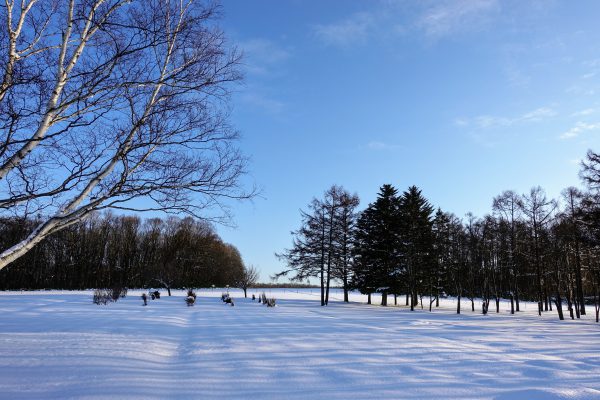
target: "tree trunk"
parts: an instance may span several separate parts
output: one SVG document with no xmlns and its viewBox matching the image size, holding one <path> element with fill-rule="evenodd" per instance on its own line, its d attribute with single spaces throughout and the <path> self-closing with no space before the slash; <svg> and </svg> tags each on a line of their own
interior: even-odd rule
<svg viewBox="0 0 600 400">
<path fill-rule="evenodd" d="M 372 304 L 371 297 L 371 293 L 368 293 L 367 305 L 368 304 Z"/>
<path fill-rule="evenodd" d="M 325 290 L 324 271 L 324 266 L 325 265 L 321 264 L 321 274 L 320 278 L 321 288 L 321 306 L 325 306 Z"/>
<path fill-rule="evenodd" d="M 510 297 L 511 310 L 510 312 L 512 316 L 515 312 L 515 310 L 514 297 L 512 293 L 511 292 Z"/>
<path fill-rule="evenodd" d="M 600 305 L 597 299 L 598 296 L 595 296 L 595 309 L 596 323 L 600 322 L 599 321 L 600 313 Z"/>
<path fill-rule="evenodd" d="M 406 304 L 404 305 L 408 306 L 409 304 L 409 294 L 407 291 L 406 296 Z"/>
<path fill-rule="evenodd" d="M 387 306 L 387 292 L 385 291 L 383 291 L 381 297 L 381 306 Z"/>
<path fill-rule="evenodd" d="M 457 314 L 460 314 L 461 312 L 461 298 L 460 293 L 457 298 Z"/>
<path fill-rule="evenodd" d="M 321 234 L 321 251 L 320 270 L 320 274 L 321 296 L 321 306 L 325 306 L 325 276 L 324 277 L 325 272 L 324 267 L 325 269 L 325 242 L 324 244 L 325 236 L 325 228 L 324 215 L 322 215 L 321 218 L 322 229 Z"/>
<path fill-rule="evenodd" d="M 581 269 L 581 258 L 580 251 L 579 242 L 576 238 L 575 242 L 576 268 L 575 270 L 576 274 L 576 289 L 577 303 L 579 303 L 579 311 L 580 315 L 586 315 L 583 289 Z"/>
<path fill-rule="evenodd" d="M 564 317 L 562 309 L 562 302 L 559 291 L 557 294 L 555 302 L 559 318 L 559 320 L 564 320 Z"/>
<path fill-rule="evenodd" d="M 344 298 L 344 302 L 348 303 L 349 302 L 348 277 L 346 272 L 344 273 L 343 284 Z"/>
<path fill-rule="evenodd" d="M 569 312 L 570 317 L 573 321 L 575 319 L 574 317 L 573 304 L 571 300 L 571 297 L 568 293 L 566 297 L 566 298 L 568 310 Z"/>
<path fill-rule="evenodd" d="M 328 267 L 328 274 L 326 282 L 326 290 L 325 301 L 325 305 L 328 305 L 329 296 L 330 284 L 331 276 L 329 272 L 329 265 Z"/>
<path fill-rule="evenodd" d="M 247 288 L 244 287 L 243 289 L 244 293 L 244 297 L 247 298 Z"/>
</svg>

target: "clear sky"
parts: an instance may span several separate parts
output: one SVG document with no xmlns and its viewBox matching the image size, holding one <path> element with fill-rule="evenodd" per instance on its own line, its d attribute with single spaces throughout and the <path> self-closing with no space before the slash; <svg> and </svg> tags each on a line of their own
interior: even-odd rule
<svg viewBox="0 0 600 400">
<path fill-rule="evenodd" d="M 229 38 L 245 52 L 245 81 L 233 97 L 233 122 L 243 136 L 239 146 L 251 159 L 251 177 L 262 189 L 262 196 L 248 203 L 234 205 L 236 228 L 217 227 L 222 237 L 239 248 L 246 263 L 260 268 L 262 282 L 284 267 L 273 255 L 291 244 L 290 231 L 299 228 L 299 210 L 334 183 L 360 195 L 362 209 L 374 200 L 381 184 L 390 183 L 402 191 L 414 183 L 434 205 L 462 217 L 469 211 L 481 216 L 490 211 L 492 198 L 508 188 L 522 193 L 539 184 L 554 198 L 565 186 L 579 186 L 578 164 L 588 148 L 600 149 L 600 1 L 522 1 L 468 0 L 447 1 L 257 0 L 224 0 L 222 26 Z"/>
</svg>

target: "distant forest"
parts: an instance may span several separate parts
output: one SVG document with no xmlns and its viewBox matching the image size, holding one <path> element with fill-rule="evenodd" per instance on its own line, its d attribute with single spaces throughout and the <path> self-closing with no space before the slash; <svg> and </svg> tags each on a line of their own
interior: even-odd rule
<svg viewBox="0 0 600 400">
<path fill-rule="evenodd" d="M 49 236 L 25 255 L 0 271 L 0 289 L 29 289 L 52 288 L 69 289 L 131 287 L 206 287 L 245 286 L 248 270 L 244 265 L 239 252 L 235 246 L 223 242 L 210 224 L 190 218 L 181 219 L 173 217 L 165 219 L 154 218 L 143 220 L 138 217 L 96 213 L 76 224 Z M 37 222 L 28 219 L 4 218 L 0 220 L 0 248 L 7 248 L 23 239 Z"/>
<path fill-rule="evenodd" d="M 327 305 L 332 282 L 342 281 L 347 302 L 349 290 L 357 289 L 371 300 L 371 293 L 382 293 L 381 305 L 387 305 L 390 294 L 397 305 L 399 295 L 411 309 L 438 306 L 440 297 L 450 295 L 458 297 L 457 312 L 461 313 L 461 299 L 467 298 L 470 310 L 475 311 L 475 298 L 481 298 L 481 312 L 500 311 L 500 298 L 509 299 L 511 314 L 520 311 L 520 300 L 537 301 L 539 314 L 556 309 L 559 318 L 564 319 L 563 305 L 571 318 L 580 318 L 594 304 L 595 316 L 598 323 L 600 303 L 600 154 L 589 150 L 580 175 L 588 190 L 582 191 L 574 187 L 565 188 L 560 199 L 549 199 L 541 187 L 533 187 L 528 193 L 518 194 L 509 190 L 501 193 L 493 199 L 491 213 L 479 218 L 469 213 L 464 220 L 449 212 L 434 208 L 415 185 L 401 193 L 390 184 L 382 185 L 375 201 L 362 211 L 358 211 L 359 198 L 339 186 L 332 186 L 320 199 L 314 198 L 306 210 L 301 212 L 302 226 L 293 233 L 293 245 L 277 255 L 289 267 L 274 277 L 286 276 L 301 282 L 311 278 L 319 278 L 321 286 L 321 305 Z"/>
</svg>

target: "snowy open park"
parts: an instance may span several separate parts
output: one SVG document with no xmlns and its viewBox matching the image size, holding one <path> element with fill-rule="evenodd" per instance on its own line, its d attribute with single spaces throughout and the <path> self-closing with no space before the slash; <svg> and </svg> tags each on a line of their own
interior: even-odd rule
<svg viewBox="0 0 600 400">
<path fill-rule="evenodd" d="M 265 307 L 233 290 L 234 308 L 220 301 L 221 290 L 200 290 L 195 307 L 186 307 L 184 291 L 175 291 L 172 297 L 163 296 L 143 307 L 139 291 L 131 290 L 126 298 L 105 306 L 92 304 L 92 292 L 0 292 L 0 399 L 126 398 L 131 399 L 350 399 L 432 399 L 443 398 L 478 399 L 600 399 L 600 326 L 589 316 L 579 321 L 560 321 L 550 311 L 538 318 L 533 304 L 525 304 L 526 310 L 512 317 L 503 303 L 501 314 L 482 315 L 470 312 L 470 302 L 464 302 L 463 314 L 455 315 L 453 299 L 445 299 L 441 307 L 431 313 L 426 310 L 411 312 L 405 307 L 364 305 L 365 297 L 355 294 L 348 305 L 340 301 L 341 294 L 335 291 L 328 307 L 319 307 L 317 290 L 266 289 L 266 294 L 277 298 L 277 308 Z"/>
</svg>

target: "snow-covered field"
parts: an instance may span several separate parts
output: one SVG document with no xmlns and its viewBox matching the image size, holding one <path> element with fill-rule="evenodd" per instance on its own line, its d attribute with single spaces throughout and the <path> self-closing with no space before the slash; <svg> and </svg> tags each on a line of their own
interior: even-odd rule
<svg viewBox="0 0 600 400">
<path fill-rule="evenodd" d="M 195 307 L 186 307 L 182 291 L 141 306 L 140 291 L 130 291 L 129 296 L 107 306 L 93 305 L 90 292 L 0 292 L 0 399 L 59 399 L 74 398 L 97 399 L 372 399 L 600 399 L 600 326 L 589 316 L 580 321 L 558 321 L 554 312 L 538 317 L 532 304 L 517 316 L 509 316 L 503 303 L 501 315 L 470 313 L 470 303 L 464 301 L 463 315 L 455 315 L 453 300 L 446 300 L 439 309 L 410 312 L 404 307 L 382 307 L 363 304 L 365 296 L 353 295 L 350 305 L 340 302 L 341 294 L 336 292 L 330 306 L 323 308 L 318 305 L 318 290 L 265 290 L 277 299 L 277 308 L 264 307 L 234 291 L 235 308 L 220 302 L 220 290 L 201 290 Z"/>
</svg>

